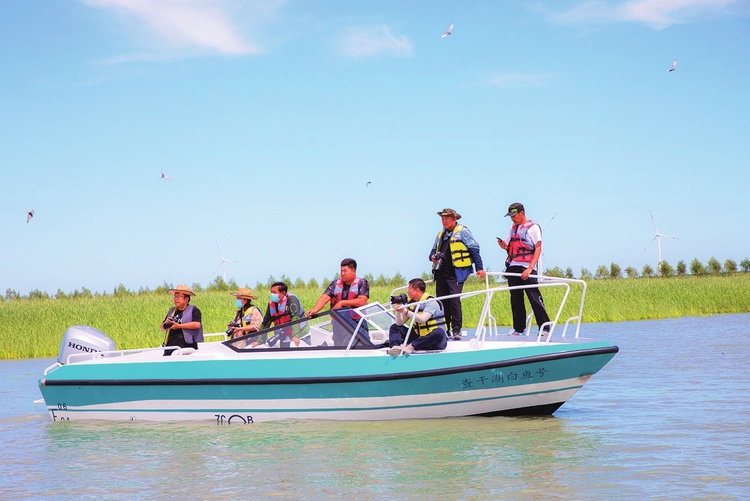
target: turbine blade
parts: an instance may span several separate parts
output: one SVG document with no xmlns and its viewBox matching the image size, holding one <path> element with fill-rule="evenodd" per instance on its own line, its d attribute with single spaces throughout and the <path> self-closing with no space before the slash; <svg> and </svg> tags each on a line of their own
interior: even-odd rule
<svg viewBox="0 0 750 501">
<path fill-rule="evenodd" d="M 650 210 L 649 209 L 649 214 L 650 214 L 655 231 L 656 234 L 658 234 L 658 230 L 655 223 L 655 220 Z"/>
<path fill-rule="evenodd" d="M 222 261 L 212 274 L 212 276 L 216 274 L 216 273 L 221 267 L 223 263 L 223 261 Z"/>
<path fill-rule="evenodd" d="M 641 252 L 641 255 L 658 237 L 658 235 L 654 237 Z"/>
</svg>

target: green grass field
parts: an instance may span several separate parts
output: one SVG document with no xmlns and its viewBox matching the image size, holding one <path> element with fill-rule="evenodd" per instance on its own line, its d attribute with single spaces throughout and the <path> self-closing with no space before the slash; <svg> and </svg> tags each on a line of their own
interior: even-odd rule
<svg viewBox="0 0 750 501">
<path fill-rule="evenodd" d="M 152 292 L 119 297 L 107 296 L 80 298 L 0 301 L 0 359 L 53 357 L 57 355 L 63 333 L 69 326 L 80 324 L 92 326 L 109 335 L 120 349 L 159 346 L 164 339 L 159 324 L 172 304 L 171 295 Z M 601 322 L 669 318 L 750 311 L 750 273 L 741 273 L 731 276 L 682 277 L 639 279 L 595 280 L 589 281 L 583 322 Z M 210 291 L 198 294 L 191 302 L 202 310 L 205 333 L 223 332 L 235 312 L 234 297 L 227 292 Z M 508 294 L 504 292 L 494 295 L 492 311 L 499 325 L 508 326 L 511 322 Z M 463 300 L 465 327 L 475 327 L 483 302 L 483 296 Z M 554 317 L 562 297 L 562 289 L 546 287 L 543 292 L 550 317 Z M 575 285 L 560 320 L 561 325 L 569 317 L 575 315 L 582 288 Z M 313 305 L 323 289 L 300 288 L 291 290 L 301 298 L 305 308 Z M 391 287 L 371 288 L 371 299 L 382 302 L 388 301 Z M 256 303 L 264 310 L 268 300 L 268 290 L 262 290 Z M 484 284 L 471 278 L 463 291 L 477 290 Z"/>
</svg>

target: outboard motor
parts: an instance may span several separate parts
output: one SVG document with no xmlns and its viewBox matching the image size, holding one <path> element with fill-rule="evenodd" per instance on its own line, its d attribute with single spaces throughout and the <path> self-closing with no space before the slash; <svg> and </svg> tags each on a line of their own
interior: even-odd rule
<svg viewBox="0 0 750 501">
<path fill-rule="evenodd" d="M 99 330 L 88 326 L 80 325 L 76 325 L 67 329 L 63 337 L 57 361 L 64 365 L 70 355 L 84 353 L 92 353 L 116 350 L 115 342 Z"/>
</svg>

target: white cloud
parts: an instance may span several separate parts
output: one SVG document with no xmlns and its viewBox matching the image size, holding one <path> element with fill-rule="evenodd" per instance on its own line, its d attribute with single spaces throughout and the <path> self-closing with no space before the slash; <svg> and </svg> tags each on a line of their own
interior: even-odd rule
<svg viewBox="0 0 750 501">
<path fill-rule="evenodd" d="M 551 80 L 553 75 L 549 73 L 521 73 L 507 72 L 505 73 L 495 73 L 491 75 L 488 80 L 490 84 L 498 87 L 512 89 L 518 89 L 543 86 Z"/>
<path fill-rule="evenodd" d="M 378 25 L 380 26 L 352 27 L 346 30 L 341 36 L 339 40 L 339 51 L 345 55 L 351 57 L 364 57 L 377 56 L 383 54 L 387 54 L 404 57 L 412 54 L 412 46 L 407 36 L 402 36 L 398 37 L 391 34 L 390 29 L 387 25 Z"/>
<path fill-rule="evenodd" d="M 744 0 L 636 0 L 620 3 L 593 0 L 582 3 L 566 11 L 550 14 L 553 21 L 563 24 L 582 24 L 596 22 L 641 22 L 657 28 L 661 28 L 676 24 L 680 24 L 702 19 L 710 15 L 719 15 L 725 13 L 734 6 L 740 6 Z"/>
<path fill-rule="evenodd" d="M 256 16 L 271 15 L 282 3 L 277 0 L 261 1 L 239 4 L 230 0 L 80 0 L 91 7 L 111 9 L 126 22 L 134 19 L 156 35 L 171 48 L 208 50 L 228 55 L 256 54 L 262 52 L 261 47 L 257 44 L 247 40 L 239 26 L 232 20 L 233 14 L 242 7 L 251 9 Z"/>
</svg>

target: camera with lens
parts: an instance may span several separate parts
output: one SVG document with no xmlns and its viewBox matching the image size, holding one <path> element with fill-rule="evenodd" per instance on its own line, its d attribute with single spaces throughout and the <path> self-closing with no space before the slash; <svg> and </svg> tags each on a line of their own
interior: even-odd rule
<svg viewBox="0 0 750 501">
<path fill-rule="evenodd" d="M 403 293 L 395 296 L 390 296 L 390 303 L 393 304 L 406 304 L 409 300 L 407 294 Z"/>
<path fill-rule="evenodd" d="M 174 317 L 168 316 L 166 320 L 164 321 L 163 326 L 164 329 L 171 329 L 174 324 L 176 320 Z"/>
<path fill-rule="evenodd" d="M 241 323 L 233 321 L 228 324 L 228 328 L 226 331 L 226 335 L 230 336 L 233 334 L 234 328 L 241 327 Z"/>
<path fill-rule="evenodd" d="M 444 257 L 445 252 L 435 252 L 434 257 L 435 259 L 433 263 L 432 270 L 434 272 L 438 271 L 441 268 Z"/>
</svg>

